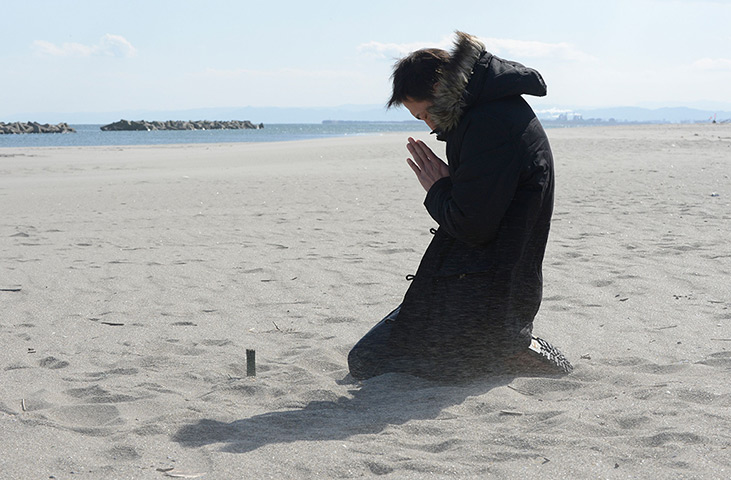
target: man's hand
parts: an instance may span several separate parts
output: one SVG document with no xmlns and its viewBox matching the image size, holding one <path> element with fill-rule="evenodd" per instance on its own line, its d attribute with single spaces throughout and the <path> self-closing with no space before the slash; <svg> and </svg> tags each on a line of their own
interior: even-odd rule
<svg viewBox="0 0 731 480">
<path fill-rule="evenodd" d="M 414 139 L 409 136 L 407 147 L 414 159 L 408 158 L 407 162 L 416 175 L 423 188 L 428 191 L 438 179 L 450 176 L 447 164 L 437 157 L 433 152 L 423 141 Z"/>
</svg>

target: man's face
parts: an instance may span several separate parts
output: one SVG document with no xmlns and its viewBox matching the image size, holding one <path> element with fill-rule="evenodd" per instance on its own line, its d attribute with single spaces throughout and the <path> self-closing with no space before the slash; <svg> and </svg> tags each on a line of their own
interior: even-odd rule
<svg viewBox="0 0 731 480">
<path fill-rule="evenodd" d="M 432 105 L 434 103 L 428 100 L 419 101 L 408 98 L 402 103 L 416 119 L 424 121 L 431 130 L 436 130 L 437 126 L 432 120 L 428 111 L 428 110 Z"/>
</svg>

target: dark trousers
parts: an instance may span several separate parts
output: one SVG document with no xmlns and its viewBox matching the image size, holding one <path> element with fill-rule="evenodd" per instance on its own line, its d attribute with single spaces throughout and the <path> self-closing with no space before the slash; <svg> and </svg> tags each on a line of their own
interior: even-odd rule
<svg viewBox="0 0 731 480">
<path fill-rule="evenodd" d="M 351 375 L 357 379 L 367 379 L 385 373 L 402 371 L 406 373 L 418 366 L 416 361 L 412 361 L 405 355 L 400 355 L 389 347 L 393 324 L 400 310 L 400 305 L 373 327 L 351 350 L 348 356 L 348 364 Z"/>
<path fill-rule="evenodd" d="M 386 373 L 404 373 L 435 380 L 462 380 L 492 374 L 502 373 L 504 360 L 529 345 L 532 329 L 532 323 L 521 331 L 518 336 L 513 338 L 509 346 L 502 346 L 486 341 L 468 345 L 462 342 L 458 345 L 442 344 L 440 348 L 419 351 L 407 347 L 398 336 L 393 335 L 401 307 L 400 305 L 371 329 L 351 350 L 348 357 L 348 362 L 351 375 L 357 379 L 365 379 Z M 440 339 L 436 338 L 434 343 Z"/>
</svg>

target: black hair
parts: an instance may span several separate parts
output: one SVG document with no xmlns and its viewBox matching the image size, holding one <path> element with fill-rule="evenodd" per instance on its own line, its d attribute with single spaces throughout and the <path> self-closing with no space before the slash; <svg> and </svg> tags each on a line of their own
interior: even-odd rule
<svg viewBox="0 0 731 480">
<path fill-rule="evenodd" d="M 395 63 L 392 78 L 393 85 L 392 95 L 387 104 L 387 108 L 401 105 L 405 101 L 409 99 L 418 101 L 433 100 L 434 96 L 434 88 L 439 79 L 442 68 L 450 59 L 449 53 L 440 49 L 430 48 L 415 51 Z"/>
</svg>

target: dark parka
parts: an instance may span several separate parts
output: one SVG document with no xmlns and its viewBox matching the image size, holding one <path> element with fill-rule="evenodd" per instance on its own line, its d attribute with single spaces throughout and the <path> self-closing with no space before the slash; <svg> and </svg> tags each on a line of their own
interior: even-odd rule
<svg viewBox="0 0 731 480">
<path fill-rule="evenodd" d="M 463 368 L 477 367 L 527 348 L 533 323 L 542 298 L 542 264 L 553 207 L 554 176 L 552 154 L 546 134 L 531 108 L 522 98 L 521 94 L 546 95 L 546 86 L 539 72 L 489 54 L 475 37 L 459 32 L 448 66 L 442 70 L 430 116 L 438 126 L 438 138 L 445 141 L 450 176 L 437 181 L 427 193 L 424 205 L 439 227 L 406 294 L 393 329 L 392 341 L 416 355 L 439 355 L 448 365 L 451 359 Z"/>
</svg>

